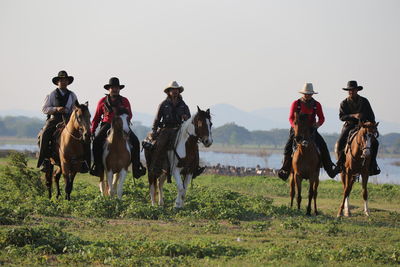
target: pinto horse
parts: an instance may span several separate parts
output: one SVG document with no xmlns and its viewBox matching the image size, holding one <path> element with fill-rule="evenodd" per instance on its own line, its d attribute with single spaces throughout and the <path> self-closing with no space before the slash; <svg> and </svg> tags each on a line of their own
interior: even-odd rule
<svg viewBox="0 0 400 267">
<path fill-rule="evenodd" d="M 128 122 L 128 115 L 126 113 L 119 115 L 115 115 L 111 124 L 111 128 L 104 144 L 103 161 L 104 171 L 100 176 L 100 185 L 99 183 L 100 190 L 104 197 L 106 195 L 114 196 L 116 191 L 119 199 L 123 198 L 122 197 L 123 186 L 128 170 L 128 168 L 131 163 L 131 151 L 128 140 L 129 138 L 128 134 L 130 130 Z M 107 181 L 103 181 L 106 174 Z"/>
<path fill-rule="evenodd" d="M 59 182 L 61 174 L 63 175 L 65 183 L 65 191 L 67 200 L 71 199 L 70 195 L 73 188 L 73 183 L 76 173 L 80 171 L 82 164 L 86 158 L 85 154 L 88 150 L 86 146 L 90 145 L 90 113 L 88 109 L 88 101 L 84 104 L 79 104 L 77 100 L 74 104 L 74 108 L 72 113 L 68 122 L 62 130 L 59 136 L 57 136 L 55 142 L 56 154 L 50 158 L 51 165 L 46 172 L 46 183 L 50 199 L 52 195 L 52 184 L 54 165 L 59 167 L 54 176 L 57 187 L 57 198 L 61 195 L 60 191 Z"/>
<path fill-rule="evenodd" d="M 369 216 L 370 214 L 368 204 L 368 193 L 367 186 L 369 175 L 369 170 L 371 159 L 371 144 L 379 135 L 377 128 L 379 123 L 367 122 L 360 122 L 358 131 L 354 135 L 350 143 L 345 147 L 345 160 L 344 169 L 341 173 L 341 177 L 344 191 L 342 200 L 337 217 L 345 216 L 347 217 L 351 215 L 350 211 L 349 200 L 350 193 L 353 185 L 358 176 L 361 175 L 362 179 L 362 183 L 364 204 L 364 215 Z"/>
<path fill-rule="evenodd" d="M 177 133 L 173 148 L 167 152 L 170 172 L 174 176 L 177 189 L 177 196 L 174 207 L 179 208 L 183 207 L 187 189 L 198 163 L 198 142 L 202 142 L 205 147 L 211 146 L 213 142 L 211 131 L 212 125 L 210 111 L 208 108 L 205 112 L 198 107 L 198 112 L 192 117 L 183 123 Z M 154 179 L 149 177 L 150 195 L 153 207 L 155 204 L 157 182 L 158 180 L 159 198 L 159 204 L 161 207 L 164 203 L 163 196 L 163 185 L 167 175 L 164 173 L 159 177 Z M 148 156 L 146 156 L 147 165 L 149 166 Z"/>
<path fill-rule="evenodd" d="M 314 209 L 315 215 L 318 215 L 316 200 L 319 181 L 320 158 L 318 152 L 316 144 L 312 139 L 308 122 L 308 115 L 299 113 L 296 112 L 294 122 L 294 141 L 296 145 L 296 149 L 293 154 L 292 167 L 290 182 L 290 187 L 291 207 L 293 207 L 293 201 L 297 188 L 297 208 L 300 209 L 301 199 L 302 201 L 301 192 L 301 184 L 303 179 L 309 179 L 309 190 L 307 211 L 306 215 L 311 215 L 311 206 L 312 198 L 314 201 Z"/>
</svg>

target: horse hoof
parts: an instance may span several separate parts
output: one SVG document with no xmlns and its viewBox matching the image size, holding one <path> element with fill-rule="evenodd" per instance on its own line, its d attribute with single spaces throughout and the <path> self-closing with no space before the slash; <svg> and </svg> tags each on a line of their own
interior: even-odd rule
<svg viewBox="0 0 400 267">
<path fill-rule="evenodd" d="M 370 213 L 368 212 L 364 212 L 365 216 L 369 217 L 370 215 Z"/>
<path fill-rule="evenodd" d="M 315 212 L 315 216 L 318 216 L 320 214 L 317 212 Z"/>
<path fill-rule="evenodd" d="M 348 213 L 344 213 L 344 216 L 347 217 L 351 217 L 351 213 L 349 211 Z"/>
</svg>

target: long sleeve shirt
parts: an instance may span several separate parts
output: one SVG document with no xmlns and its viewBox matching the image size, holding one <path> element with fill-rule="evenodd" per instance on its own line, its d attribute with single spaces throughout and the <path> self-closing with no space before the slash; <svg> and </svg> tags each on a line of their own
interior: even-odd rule
<svg viewBox="0 0 400 267">
<path fill-rule="evenodd" d="M 349 97 L 342 101 L 340 105 L 339 117 L 341 121 L 343 121 L 349 124 L 356 124 L 360 121 L 358 120 L 360 119 L 354 118 L 350 115 L 358 113 L 362 114 L 361 115 L 360 120 L 362 121 L 366 121 L 375 122 L 375 116 L 373 111 L 369 102 L 366 98 L 359 96 L 354 101 L 350 98 Z"/>
<path fill-rule="evenodd" d="M 52 115 L 56 113 L 57 103 L 56 99 L 57 89 L 56 89 L 46 96 L 45 99 L 44 103 L 42 107 L 42 111 L 43 113 L 48 115 Z M 72 114 L 72 109 L 74 104 L 77 99 L 77 96 L 71 91 L 70 90 L 70 94 L 65 106 L 66 112 L 64 113 L 68 114 Z M 65 94 L 65 93 L 62 89 L 58 91 L 63 95 Z"/>
<path fill-rule="evenodd" d="M 314 113 L 314 105 L 307 105 L 300 99 L 296 100 L 291 104 L 289 116 L 289 120 L 291 127 L 294 127 L 294 113 L 297 111 L 298 107 L 298 100 L 300 103 L 300 113 L 309 114 L 309 125 L 312 126 L 315 122 L 316 124 L 316 116 L 318 117 L 318 121 L 317 124 L 320 126 L 324 124 L 325 118 L 323 112 L 322 107 L 320 103 L 314 99 L 311 100 L 315 101 L 316 109 Z"/>
<path fill-rule="evenodd" d="M 114 116 L 114 112 L 110 110 L 109 109 L 106 104 L 107 99 L 107 95 L 99 100 L 93 120 L 92 119 L 91 133 L 94 134 L 100 122 L 104 122 L 111 123 Z M 131 106 L 129 101 L 126 97 L 120 96 L 118 102 L 116 102 L 110 103 L 114 106 L 115 104 L 117 108 L 122 108 L 127 109 L 128 113 L 129 120 L 131 120 L 132 116 Z"/>
<path fill-rule="evenodd" d="M 155 119 L 153 123 L 153 131 L 155 131 L 159 128 L 170 127 L 176 127 L 182 124 L 183 121 L 191 117 L 190 111 L 188 107 L 185 103 L 182 98 L 179 98 L 175 107 L 168 96 L 159 106 Z"/>
</svg>

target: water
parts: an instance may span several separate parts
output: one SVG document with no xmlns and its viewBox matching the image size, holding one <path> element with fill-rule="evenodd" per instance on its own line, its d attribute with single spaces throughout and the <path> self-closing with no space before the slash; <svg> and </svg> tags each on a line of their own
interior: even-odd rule
<svg viewBox="0 0 400 267">
<path fill-rule="evenodd" d="M 200 158 L 201 162 L 207 165 L 218 165 L 216 164 L 246 167 L 255 167 L 258 165 L 262 168 L 268 168 L 279 169 L 281 166 L 283 155 L 279 154 L 271 154 L 266 157 L 262 157 L 254 155 L 244 154 L 237 154 L 223 153 L 208 151 L 200 151 Z M 378 158 L 378 163 L 382 171 L 380 175 L 369 177 L 369 182 L 376 183 L 383 184 L 381 183 L 400 184 L 400 167 L 392 164 L 399 161 L 399 158 Z M 0 150 L 9 149 L 18 150 L 20 151 L 27 150 L 35 153 L 38 149 L 37 145 L 3 144 L 5 145 L 0 145 Z M 321 169 L 320 178 L 323 180 L 330 179 L 323 169 Z M 334 179 L 339 180 L 339 175 Z"/>
</svg>

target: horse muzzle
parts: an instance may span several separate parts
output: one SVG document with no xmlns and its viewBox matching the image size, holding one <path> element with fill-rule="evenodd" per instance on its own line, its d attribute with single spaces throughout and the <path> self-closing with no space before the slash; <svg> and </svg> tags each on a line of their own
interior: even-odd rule
<svg viewBox="0 0 400 267">
<path fill-rule="evenodd" d="M 206 138 L 202 138 L 202 142 L 205 147 L 210 147 L 212 145 L 213 141 L 211 138 L 205 137 Z"/>
</svg>

